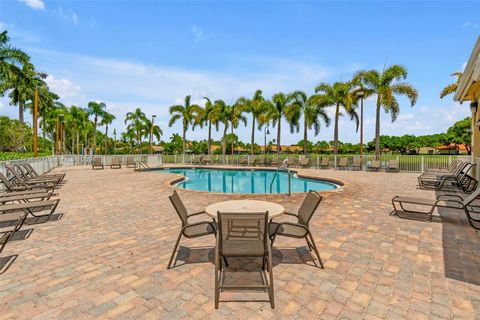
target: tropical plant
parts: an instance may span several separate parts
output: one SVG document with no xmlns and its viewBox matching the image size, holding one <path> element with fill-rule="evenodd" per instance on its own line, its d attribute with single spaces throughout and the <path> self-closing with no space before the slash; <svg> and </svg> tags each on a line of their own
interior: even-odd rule
<svg viewBox="0 0 480 320">
<path fill-rule="evenodd" d="M 93 145 L 94 151 L 96 154 L 96 140 L 97 132 L 98 118 L 103 116 L 105 114 L 106 104 L 102 102 L 91 101 L 88 103 L 88 107 L 87 109 L 90 116 L 94 115 L 93 130 Z"/>
<path fill-rule="evenodd" d="M 169 122 L 169 127 L 172 127 L 174 123 L 176 123 L 179 119 L 182 123 L 182 140 L 183 138 L 182 147 L 182 153 L 185 154 L 186 146 L 186 133 L 188 129 L 189 125 L 193 124 L 194 121 L 198 114 L 202 113 L 202 109 L 199 105 L 191 104 L 191 96 L 187 95 L 184 101 L 184 105 L 173 105 L 169 108 L 169 112 L 172 116 Z"/>
<path fill-rule="evenodd" d="M 463 74 L 462 72 L 455 72 L 450 75 L 456 77 L 456 82 L 448 85 L 443 88 L 440 94 L 440 98 L 442 99 L 446 96 L 455 93 L 457 89 L 461 78 Z"/>
<path fill-rule="evenodd" d="M 160 142 L 160 138 L 163 133 L 163 132 L 160 127 L 147 118 L 145 121 L 145 137 L 149 136 L 149 146 L 151 150 L 151 148 L 153 143 L 153 139 L 154 137 L 156 138 L 158 142 Z"/>
<path fill-rule="evenodd" d="M 243 113 L 243 110 L 241 106 L 237 104 L 233 104 L 235 105 L 229 106 L 224 110 L 224 111 L 226 119 L 230 122 L 231 137 L 234 137 L 234 129 L 238 128 L 240 122 L 243 122 L 246 127 L 247 123 L 247 119 Z M 230 139 L 231 147 L 231 153 L 233 156 L 234 152 L 234 147 L 235 139 L 231 138 L 233 139 Z M 238 141 L 238 136 L 237 139 Z"/>
<path fill-rule="evenodd" d="M 212 103 L 208 97 L 202 97 L 206 102 L 204 108 L 201 109 L 201 112 L 198 113 L 194 122 L 194 126 L 198 125 L 203 126 L 203 124 L 206 124 L 208 128 L 207 152 L 210 156 L 211 152 L 211 141 L 212 143 L 211 135 L 212 125 L 214 125 L 218 131 L 218 126 L 221 115 L 221 110 L 215 105 L 216 101 Z"/>
<path fill-rule="evenodd" d="M 108 139 L 108 130 L 109 126 L 116 118 L 114 115 L 105 111 L 106 112 L 103 112 L 102 118 L 100 122 L 100 126 L 105 126 L 105 130 L 104 149 L 104 153 L 107 154 L 107 149 L 108 149 L 107 145 Z"/>
<path fill-rule="evenodd" d="M 305 92 L 301 91 L 296 91 L 291 94 L 294 98 L 294 102 L 298 107 L 299 113 L 303 115 L 303 130 L 304 128 L 303 137 L 303 152 L 305 156 L 308 152 L 308 130 L 314 129 L 314 135 L 316 136 L 320 133 L 321 125 L 321 119 L 328 127 L 331 121 L 325 109 L 327 105 L 321 104 L 316 104 L 314 100 L 317 100 L 315 96 L 308 97 Z"/>
<path fill-rule="evenodd" d="M 269 101 L 264 98 L 261 90 L 257 90 L 251 99 L 242 97 L 237 100 L 236 104 L 240 106 L 243 110 L 252 114 L 252 121 L 251 142 L 250 146 L 251 150 L 251 154 L 253 155 L 255 150 L 255 138 L 256 122 L 258 122 L 258 129 L 261 129 L 266 122 L 265 113 L 271 105 Z"/>
<path fill-rule="evenodd" d="M 128 112 L 125 119 L 125 124 L 128 123 L 127 128 L 127 132 L 135 132 L 135 137 L 137 141 L 139 153 L 141 153 L 141 140 L 144 135 L 146 128 L 145 124 L 148 120 L 144 112 L 142 112 L 140 108 L 136 108 L 134 112 Z"/>
<path fill-rule="evenodd" d="M 299 105 L 295 103 L 295 96 L 292 94 L 287 94 L 279 92 L 272 96 L 271 104 L 270 108 L 266 111 L 266 116 L 272 123 L 273 127 L 277 127 L 277 136 L 276 140 L 277 148 L 277 154 L 281 153 L 280 152 L 281 144 L 281 126 L 282 118 L 285 118 L 289 124 L 291 133 L 293 133 L 295 128 L 296 128 L 298 132 L 299 125 L 300 111 Z"/>
<path fill-rule="evenodd" d="M 399 65 L 393 65 L 388 67 L 387 67 L 381 72 L 376 70 L 362 71 L 357 72 L 354 78 L 354 82 L 360 82 L 368 89 L 377 95 L 376 108 L 375 145 L 375 153 L 377 157 L 380 155 L 380 113 L 382 106 L 386 112 L 391 114 L 392 123 L 395 121 L 400 111 L 400 106 L 396 97 L 396 95 L 406 96 L 410 101 L 412 107 L 416 102 L 418 95 L 417 89 L 410 84 L 403 81 L 407 78 L 408 72 L 405 66 Z"/>
<path fill-rule="evenodd" d="M 352 120 L 355 120 L 357 129 L 359 124 L 358 116 L 356 112 L 353 98 L 351 92 L 352 86 L 352 82 L 336 82 L 332 85 L 325 83 L 320 83 L 315 89 L 316 94 L 312 97 L 310 102 L 314 105 L 324 107 L 331 106 L 335 107 L 334 132 L 334 154 L 338 154 L 339 117 L 343 114 L 339 111 L 341 106 L 347 115 L 348 114 Z"/>
</svg>

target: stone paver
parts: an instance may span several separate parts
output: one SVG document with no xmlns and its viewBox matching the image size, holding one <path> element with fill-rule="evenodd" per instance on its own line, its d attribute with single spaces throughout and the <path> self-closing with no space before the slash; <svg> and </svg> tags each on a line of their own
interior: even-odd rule
<svg viewBox="0 0 480 320">
<path fill-rule="evenodd" d="M 61 202 L 57 211 L 64 214 L 59 220 L 25 227 L 33 230 L 29 238 L 9 243 L 0 258 L 0 263 L 10 256 L 18 254 L 17 260 L 0 276 L 0 319 L 66 319 L 73 318 L 160 319 L 203 318 L 222 319 L 271 318 L 288 319 L 295 317 L 305 319 L 381 319 L 426 318 L 443 319 L 460 318 L 471 319 L 480 318 L 480 239 L 477 232 L 468 226 L 461 213 L 442 210 L 433 223 L 401 219 L 390 216 L 391 206 L 390 199 L 397 194 L 435 198 L 435 193 L 416 189 L 416 174 L 403 173 L 399 174 L 310 170 L 302 170 L 304 174 L 338 179 L 346 183 L 342 190 L 323 193 L 324 199 L 310 225 L 325 264 L 325 270 L 313 267 L 311 257 L 302 240 L 277 238 L 274 251 L 274 269 L 276 309 L 271 311 L 268 302 L 222 302 L 218 311 L 214 309 L 214 294 L 213 237 L 182 240 L 177 267 L 166 271 L 166 266 L 179 231 L 180 223 L 167 197 L 174 189 L 168 184 L 176 175 L 157 172 L 136 173 L 129 169 L 93 171 L 89 168 L 76 167 L 56 169 L 67 172 L 67 183 L 59 191 Z M 303 195 L 227 195 L 179 190 L 189 209 L 198 210 L 216 202 L 231 199 L 264 199 L 280 203 L 292 211 L 302 202 Z M 248 300 L 265 299 L 264 293 L 242 292 L 226 292 L 221 298 Z M 246 259 L 231 263 L 236 267 L 248 270 L 256 261 Z"/>
</svg>

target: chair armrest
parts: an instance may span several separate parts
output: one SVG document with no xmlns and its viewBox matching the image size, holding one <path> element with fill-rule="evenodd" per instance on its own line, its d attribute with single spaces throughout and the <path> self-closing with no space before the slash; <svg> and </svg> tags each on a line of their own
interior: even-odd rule
<svg viewBox="0 0 480 320">
<path fill-rule="evenodd" d="M 282 223 L 278 223 L 277 227 L 275 229 L 274 234 L 276 234 L 279 228 L 283 225 L 289 225 L 291 226 L 303 228 L 305 231 L 306 232 L 308 233 L 309 231 L 308 227 L 302 224 L 289 222 L 280 222 Z"/>
<path fill-rule="evenodd" d="M 212 227 L 215 232 L 216 232 L 216 228 L 213 222 L 207 221 L 199 221 L 201 222 L 190 223 L 184 226 L 183 229 L 186 229 L 184 228 L 195 226 L 204 224 L 208 224 Z"/>
<path fill-rule="evenodd" d="M 293 216 L 298 218 L 298 214 L 290 212 L 284 212 L 285 215 Z"/>
</svg>

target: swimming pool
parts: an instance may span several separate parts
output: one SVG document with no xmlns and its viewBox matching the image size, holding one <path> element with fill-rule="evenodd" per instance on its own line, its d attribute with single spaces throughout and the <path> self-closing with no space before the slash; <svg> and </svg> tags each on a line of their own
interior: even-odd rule
<svg viewBox="0 0 480 320">
<path fill-rule="evenodd" d="M 221 193 L 263 194 L 269 194 L 271 182 L 275 174 L 275 171 L 269 170 L 236 170 L 196 168 L 171 168 L 159 170 L 165 172 L 180 174 L 187 178 L 175 185 L 179 188 Z M 291 192 L 306 192 L 310 190 L 322 191 L 336 189 L 337 185 L 331 182 L 321 180 L 300 178 L 291 171 Z M 288 193 L 288 173 L 284 171 L 279 171 L 277 176 L 274 181 L 272 188 L 272 193 Z"/>
</svg>

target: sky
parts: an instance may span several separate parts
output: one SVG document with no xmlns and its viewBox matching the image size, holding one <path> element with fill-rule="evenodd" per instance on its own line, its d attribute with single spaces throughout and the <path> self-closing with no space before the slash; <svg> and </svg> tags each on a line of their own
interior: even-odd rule
<svg viewBox="0 0 480 320">
<path fill-rule="evenodd" d="M 311 95 L 319 82 L 348 81 L 358 69 L 382 69 L 384 65 L 401 64 L 409 69 L 407 81 L 419 90 L 419 99 L 412 108 L 406 98 L 400 98 L 401 113 L 393 124 L 389 114 L 381 114 L 381 133 L 388 135 L 416 134 L 421 135 L 443 132 L 455 122 L 469 115 L 468 105 L 455 103 L 452 96 L 440 99 L 439 93 L 443 87 L 455 80 L 450 74 L 464 68 L 480 31 L 480 22 L 472 12 L 480 12 L 480 2 L 447 2 L 341 1 L 337 2 L 289 1 L 93 1 L 1 0 L 0 5 L 0 31 L 7 30 L 13 45 L 28 53 L 37 69 L 49 74 L 47 81 L 51 89 L 59 95 L 63 104 L 84 107 L 92 100 L 106 102 L 107 110 L 117 117 L 112 126 L 120 132 L 126 127 L 123 121 L 126 113 L 140 107 L 148 116 L 157 115 L 156 121 L 164 132 L 162 140 L 182 131 L 180 122 L 169 129 L 169 105 L 183 103 L 185 95 L 192 95 L 192 102 L 203 104 L 202 97 L 207 96 L 212 100 L 222 99 L 230 105 L 242 96 L 251 97 L 256 89 L 261 89 L 267 98 L 278 92 L 302 90 Z M 374 138 L 375 120 L 375 97 L 365 101 L 364 139 L 369 142 Z M 359 135 L 353 122 L 345 115 L 339 122 L 339 140 L 358 144 Z M 5 97 L 0 99 L 0 114 L 17 118 L 19 109 Z M 294 144 L 303 138 L 302 132 L 291 134 L 284 124 L 281 144 Z M 317 138 L 310 132 L 310 141 L 333 140 L 333 123 L 329 127 L 323 126 Z M 247 115 L 250 123 L 236 131 L 242 140 L 250 142 L 251 116 Z M 206 139 L 206 130 L 198 128 L 186 134 L 189 139 Z M 263 131 L 257 131 L 256 142 L 262 144 L 264 136 Z M 269 140 L 276 137 L 275 129 L 270 128 Z M 213 133 L 213 138 L 220 139 L 222 132 Z M 31 115 L 26 115 L 26 122 L 31 121 Z M 333 117 L 334 111 L 331 107 L 328 112 Z"/>
</svg>

